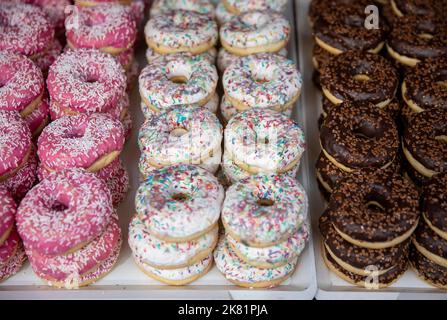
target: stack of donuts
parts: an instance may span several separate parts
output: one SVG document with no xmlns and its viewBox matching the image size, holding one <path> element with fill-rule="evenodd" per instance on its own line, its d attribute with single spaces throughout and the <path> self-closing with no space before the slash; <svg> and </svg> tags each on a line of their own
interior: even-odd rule
<svg viewBox="0 0 447 320">
<path fill-rule="evenodd" d="M 136 213 L 130 224 L 128 240 L 136 263 L 145 274 L 154 279 L 170 285 L 183 285 L 196 280 L 207 273 L 211 269 L 213 261 L 212 253 L 217 243 L 219 230 L 218 223 L 222 204 L 224 197 L 224 190 L 215 176 L 200 167 L 189 165 L 178 165 L 153 171 L 139 187 L 136 197 Z"/>
<path fill-rule="evenodd" d="M 26 253 L 33 269 L 37 276 L 50 286 L 72 289 L 87 285 L 105 276 L 113 267 L 118 259 L 122 240 L 117 216 L 113 208 L 111 196 L 106 184 L 92 173 L 89 173 L 82 169 L 68 169 L 54 173 L 34 187 L 21 202 L 17 211 L 17 229 L 23 241 Z"/>
<path fill-rule="evenodd" d="M 253 288 L 263 288 L 276 286 L 283 282 L 292 275 L 296 267 L 299 256 L 305 247 L 310 231 L 307 222 L 307 196 L 302 186 L 292 177 L 269 174 L 260 174 L 242 180 L 234 184 L 227 190 L 222 212 L 222 220 L 226 233 L 220 240 L 217 248 L 214 254 L 216 266 L 225 277 L 236 285 Z"/>
</svg>

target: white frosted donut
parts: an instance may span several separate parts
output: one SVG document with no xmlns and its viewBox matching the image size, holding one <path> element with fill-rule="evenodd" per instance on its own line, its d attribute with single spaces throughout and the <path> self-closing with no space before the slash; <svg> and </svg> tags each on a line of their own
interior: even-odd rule
<svg viewBox="0 0 447 320">
<path fill-rule="evenodd" d="M 264 268 L 272 268 L 285 265 L 285 264 L 290 263 L 297 259 L 304 249 L 309 238 L 309 227 L 307 223 L 303 223 L 299 230 L 287 240 L 277 245 L 264 248 L 259 248 L 251 247 L 233 239 L 230 235 L 227 235 L 227 240 L 233 250 L 241 259 L 254 266 Z"/>
<path fill-rule="evenodd" d="M 241 56 L 236 55 L 229 52 L 224 48 L 220 48 L 218 53 L 217 56 L 217 64 L 219 72 L 223 74 L 228 66 L 235 61 L 241 58 Z M 283 48 L 283 49 L 276 53 L 277 54 L 281 56 L 286 57 L 288 56 L 288 52 L 287 48 Z"/>
<path fill-rule="evenodd" d="M 186 267 L 175 269 L 159 269 L 152 267 L 145 263 L 138 260 L 138 258 L 134 257 L 136 263 L 143 272 L 150 277 L 161 282 L 165 283 L 169 285 L 184 285 L 192 282 L 196 280 L 207 273 L 210 269 L 213 261 L 211 253 L 209 256 L 202 260 L 196 263 Z"/>
<path fill-rule="evenodd" d="M 198 262 L 208 256 L 217 244 L 218 236 L 218 227 L 216 227 L 209 232 L 194 240 L 186 242 L 172 243 L 166 242 L 157 238 L 146 230 L 145 226 L 141 221 L 139 217 L 135 215 L 130 224 L 128 241 L 134 256 L 140 261 L 155 268 L 164 269 L 174 269 L 183 268 Z"/>
<path fill-rule="evenodd" d="M 243 57 L 233 63 L 226 69 L 222 80 L 224 89 L 228 99 L 234 106 L 240 110 L 245 110 L 249 108 L 269 108 L 279 110 L 290 108 L 292 104 L 296 102 L 301 92 L 302 82 L 302 77 L 294 62 L 278 55 L 265 53 Z"/>
<path fill-rule="evenodd" d="M 214 228 L 219 218 L 224 195 L 224 191 L 217 178 L 207 171 L 199 167 L 191 165 L 179 165 L 153 171 L 140 186 L 137 191 L 135 203 L 138 215 L 149 231 L 158 238 L 167 241 L 180 242 L 195 239 L 208 232 Z"/>
<path fill-rule="evenodd" d="M 158 15 L 167 13 L 172 10 L 179 10 L 194 11 L 194 12 L 206 15 L 212 18 L 214 17 L 215 9 L 214 5 L 208 0 L 184 0 L 180 1 L 176 0 L 155 0 L 151 6 L 150 15 L 151 18 Z"/>
<path fill-rule="evenodd" d="M 295 167 L 301 158 L 306 146 L 305 141 L 304 134 L 298 124 L 285 115 L 281 113 L 266 109 L 253 109 L 236 114 L 230 121 L 226 127 L 225 132 L 225 152 L 232 161 L 243 169 L 252 173 L 267 172 L 285 173 Z"/>
<path fill-rule="evenodd" d="M 286 46 L 288 42 L 291 30 L 290 24 L 286 17 L 279 13 L 268 11 L 254 11 L 241 14 L 221 26 L 219 34 L 222 46 L 229 52 L 239 55 L 246 55 L 264 52 L 277 52 Z"/>
<path fill-rule="evenodd" d="M 229 21 L 236 16 L 236 15 L 228 11 L 223 3 L 224 2 L 219 2 L 219 3 L 216 8 L 215 13 L 216 19 L 218 23 L 220 26 L 224 24 Z"/>
<path fill-rule="evenodd" d="M 297 263 L 296 259 L 293 261 L 277 268 L 271 268 L 263 269 L 252 266 L 240 259 L 230 247 L 226 238 L 222 238 L 219 242 L 217 248 L 214 252 L 215 263 L 219 271 L 230 281 L 238 285 L 246 287 L 273 287 L 278 285 L 284 281 L 293 274 Z"/>
<path fill-rule="evenodd" d="M 239 14 L 243 12 L 248 12 L 258 10 L 271 10 L 281 12 L 285 11 L 288 1 L 289 0 L 221 0 L 227 9 L 229 11 L 235 14 Z"/>
<path fill-rule="evenodd" d="M 168 109 L 164 112 L 157 114 L 146 120 L 140 130 L 139 137 L 139 147 L 145 157 L 145 161 L 151 165 L 159 168 L 176 164 L 195 164 L 199 165 L 214 155 L 221 151 L 222 131 L 222 127 L 216 115 L 203 108 L 192 108 L 183 106 Z"/>
<path fill-rule="evenodd" d="M 212 64 L 214 64 L 216 60 L 217 56 L 217 49 L 214 47 L 204 53 L 198 54 L 207 60 Z M 154 60 L 155 60 L 163 56 L 150 48 L 147 48 L 146 53 L 146 59 L 150 65 Z M 183 55 L 189 56 L 193 56 L 192 54 L 188 52 L 184 52 Z"/>
<path fill-rule="evenodd" d="M 144 30 L 146 41 L 149 47 L 155 51 L 162 54 L 181 52 L 190 52 L 194 54 L 199 54 L 207 51 L 216 44 L 218 37 L 218 30 L 216 22 L 210 17 L 192 11 L 180 10 L 176 10 L 163 14 L 159 15 L 150 19 L 146 25 Z"/>
<path fill-rule="evenodd" d="M 197 104 L 201 106 L 207 103 L 213 96 L 216 89 L 218 78 L 216 67 L 207 60 L 199 56 L 178 55 L 168 55 L 155 60 L 144 68 L 139 77 L 139 89 L 141 97 L 145 104 L 155 111 L 159 111 L 163 109 L 177 105 L 182 105 Z"/>
<path fill-rule="evenodd" d="M 293 178 L 283 175 L 261 174 L 239 181 L 227 189 L 222 211 L 222 221 L 226 230 L 234 239 L 250 246 L 263 248 L 275 245 L 285 241 L 293 235 L 307 218 L 307 196 L 303 187 Z"/>
</svg>

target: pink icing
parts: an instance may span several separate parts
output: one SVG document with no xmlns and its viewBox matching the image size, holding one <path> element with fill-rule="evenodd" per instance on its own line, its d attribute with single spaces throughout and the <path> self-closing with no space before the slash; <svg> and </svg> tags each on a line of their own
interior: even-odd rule
<svg viewBox="0 0 447 320">
<path fill-rule="evenodd" d="M 50 175 L 28 192 L 18 208 L 16 218 L 17 228 L 26 248 L 40 253 L 44 255 L 58 255 L 63 254 L 80 245 L 90 242 L 104 231 L 114 211 L 109 190 L 106 184 L 94 174 L 81 169 L 68 169 Z"/>
<path fill-rule="evenodd" d="M 37 108 L 34 109 L 32 113 L 25 117 L 25 120 L 34 138 L 38 133 L 37 130 L 39 130 L 42 124 L 48 121 L 49 119 L 49 110 L 48 99 L 45 97 Z"/>
<path fill-rule="evenodd" d="M 119 158 L 118 158 L 106 167 L 102 169 L 97 172 L 97 176 L 104 181 L 105 181 L 110 190 L 112 198 L 113 205 L 116 206 L 120 204 L 124 199 L 129 188 L 129 176 L 127 172 Z"/>
<path fill-rule="evenodd" d="M 87 169 L 102 157 L 116 151 L 121 152 L 124 144 L 124 134 L 122 124 L 108 115 L 99 114 L 86 115 L 82 114 L 76 116 L 60 118 L 53 122 L 44 129 L 38 140 L 38 155 L 42 165 L 51 170 L 57 171 L 69 168 L 83 168 Z"/>
<path fill-rule="evenodd" d="M 131 64 L 134 59 L 134 50 L 135 49 L 131 48 L 127 50 L 126 50 L 115 56 L 115 57 L 119 63 L 124 67 L 122 68 L 129 69 L 131 66 Z"/>
<path fill-rule="evenodd" d="M 34 59 L 35 64 L 41 69 L 43 73 L 47 74 L 50 67 L 61 53 L 62 51 L 62 46 L 59 41 L 60 40 L 55 39 L 46 52 L 42 55 Z"/>
<path fill-rule="evenodd" d="M 16 252 L 18 248 L 19 242 L 20 244 L 20 239 L 16 229 L 13 229 L 8 237 L 4 243 L 0 245 L 0 266 L 2 266 L 8 262 Z"/>
<path fill-rule="evenodd" d="M 64 28 L 65 14 L 65 10 L 66 6 L 71 5 L 71 0 L 31 0 L 31 4 L 32 3 L 42 8 L 42 9 L 47 15 L 49 20 L 55 28 L 60 29 Z"/>
<path fill-rule="evenodd" d="M 69 15 L 65 22 L 67 41 L 76 48 L 98 48 L 111 47 L 119 49 L 125 49 L 130 48 L 135 41 L 136 37 L 136 23 L 131 12 L 124 7 L 118 4 L 105 4 L 92 7 L 79 7 L 77 15 Z"/>
<path fill-rule="evenodd" d="M 143 0 L 135 0 L 133 1 L 132 2 L 130 8 L 132 14 L 136 22 L 137 26 L 138 26 L 143 22 L 144 16 L 145 4 Z"/>
<path fill-rule="evenodd" d="M 0 237 L 3 237 L 8 230 L 13 226 L 14 222 L 14 218 L 16 213 L 17 207 L 15 202 L 8 191 L 4 188 L 0 186 Z"/>
<path fill-rule="evenodd" d="M 19 246 L 17 250 L 16 249 L 16 254 L 4 265 L 0 267 L 0 281 L 6 280 L 8 278 L 20 271 L 21 268 L 26 260 L 26 256 L 22 244 L 19 244 Z"/>
<path fill-rule="evenodd" d="M 119 242 L 121 237 L 121 232 L 117 218 L 112 218 L 104 232 L 98 237 L 81 249 L 67 255 L 49 256 L 43 255 L 38 252 L 31 250 L 25 250 L 28 256 L 32 267 L 38 274 L 43 274 L 52 279 L 59 281 L 63 281 L 69 276 L 73 274 L 82 275 L 91 271 L 104 261 L 111 256 Z"/>
<path fill-rule="evenodd" d="M 41 95 L 44 89 L 44 80 L 41 70 L 29 59 L 21 55 L 4 51 L 0 51 L 0 110 L 14 110 L 20 112 Z"/>
<path fill-rule="evenodd" d="M 94 49 L 77 49 L 75 50 L 68 50 L 60 56 L 50 68 L 47 81 L 47 85 L 51 100 L 50 108 L 53 109 L 54 102 L 62 109 L 68 109 L 80 113 L 105 112 L 116 105 L 125 92 L 126 86 L 126 78 L 123 67 L 110 55 Z"/>
<path fill-rule="evenodd" d="M 0 110 L 0 177 L 13 170 L 14 170 L 21 165 L 26 155 L 31 147 L 31 134 L 26 123 L 17 112 L 11 111 Z"/>
</svg>

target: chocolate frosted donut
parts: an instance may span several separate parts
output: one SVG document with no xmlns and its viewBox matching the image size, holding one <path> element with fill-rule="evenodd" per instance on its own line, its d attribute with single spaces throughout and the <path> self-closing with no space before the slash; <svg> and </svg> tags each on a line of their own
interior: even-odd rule
<svg viewBox="0 0 447 320">
<path fill-rule="evenodd" d="M 353 245 L 342 238 L 336 231 L 333 226 L 329 216 L 326 211 L 319 219 L 319 228 L 323 238 L 326 252 L 336 261 L 347 270 L 359 274 L 367 275 L 364 270 L 369 266 L 375 266 L 379 271 L 382 274 L 399 264 L 400 260 L 408 255 L 409 240 L 406 241 L 394 247 L 382 249 L 367 249 Z"/>
<path fill-rule="evenodd" d="M 447 241 L 439 236 L 436 232 L 432 230 L 424 220 L 422 219 L 418 226 L 412 238 L 412 242 L 419 252 L 437 264 L 447 268 Z"/>
<path fill-rule="evenodd" d="M 322 12 L 329 11 L 333 9 L 331 8 L 341 5 L 348 5 L 358 3 L 360 2 L 365 4 L 366 6 L 366 1 L 364 0 L 312 0 L 309 5 L 308 14 L 309 20 L 312 26 L 315 22 L 320 16 Z"/>
<path fill-rule="evenodd" d="M 406 159 L 416 171 L 425 177 L 430 178 L 438 173 L 447 171 L 447 110 L 437 109 L 427 111 L 414 115 L 409 123 L 407 128 L 405 128 L 403 136 L 403 151 Z"/>
<path fill-rule="evenodd" d="M 344 171 L 351 172 L 357 169 L 372 167 L 383 168 L 390 164 L 395 158 L 397 154 L 399 143 L 396 125 L 391 117 L 384 111 L 369 103 L 357 103 L 347 102 L 331 110 L 323 123 L 320 133 L 320 141 L 324 153 L 327 158 L 338 167 Z"/>
<path fill-rule="evenodd" d="M 421 60 L 429 58 L 435 58 L 447 55 L 447 22 L 445 18 L 440 18 L 432 17 L 428 19 L 416 16 L 405 16 L 398 19 L 394 24 L 393 29 L 388 38 L 387 49 L 388 54 L 400 63 L 412 67 L 416 66 Z"/>
<path fill-rule="evenodd" d="M 355 51 L 348 51 L 330 60 L 321 70 L 321 83 L 324 95 L 333 103 L 337 105 L 347 100 L 354 101 L 366 101 L 371 102 L 382 108 L 390 103 L 396 92 L 399 81 L 397 72 L 390 62 L 381 56 L 371 53 Z"/>
<path fill-rule="evenodd" d="M 313 50 L 313 57 L 312 59 L 313 65 L 316 70 L 320 71 L 323 67 L 334 55 L 333 55 L 326 51 L 318 45 L 314 45 Z"/>
<path fill-rule="evenodd" d="M 417 65 L 412 72 L 407 74 L 402 84 L 402 96 L 408 106 L 415 112 L 421 112 L 428 109 L 439 108 L 447 109 L 447 56 L 443 57 L 437 58 L 430 58 L 418 64 Z"/>
<path fill-rule="evenodd" d="M 410 253 L 409 257 L 411 265 L 418 276 L 420 278 L 433 286 L 445 289 L 447 289 L 447 268 L 438 265 L 421 254 L 415 247 L 411 246 L 410 249 Z"/>
<path fill-rule="evenodd" d="M 435 16 L 442 11 L 443 7 L 442 2 L 444 1 L 434 0 L 390 0 L 390 5 L 394 14 L 398 17 L 402 17 L 407 15 L 424 16 L 426 17 L 431 16 Z M 444 8 L 445 10 L 445 3 Z"/>
<path fill-rule="evenodd" d="M 416 188 L 407 180 L 396 174 L 385 175 L 379 172 L 368 174 L 358 172 L 343 180 L 334 191 L 331 197 L 328 209 L 333 224 L 338 233 L 347 241 L 355 245 L 372 249 L 381 249 L 391 247 L 403 242 L 410 237 L 417 225 L 419 218 L 419 194 Z"/>
<path fill-rule="evenodd" d="M 442 173 L 434 176 L 424 187 L 423 193 L 422 208 L 423 217 L 430 227 L 441 237 L 447 241 L 447 192 L 446 188 L 447 184 L 447 173 Z"/>
</svg>

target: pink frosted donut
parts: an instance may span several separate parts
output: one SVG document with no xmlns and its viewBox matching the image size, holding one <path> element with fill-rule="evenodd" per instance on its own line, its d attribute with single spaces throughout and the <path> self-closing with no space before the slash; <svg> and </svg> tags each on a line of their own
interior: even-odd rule
<svg viewBox="0 0 447 320">
<path fill-rule="evenodd" d="M 0 110 L 12 110 L 21 112 L 23 116 L 30 113 L 35 106 L 39 103 L 44 91 L 44 79 L 41 70 L 29 59 L 21 55 L 4 51 L 0 51 Z"/>
<path fill-rule="evenodd" d="M 10 259 L 14 256 L 17 251 L 18 248 L 21 241 L 17 232 L 15 228 L 13 228 L 10 233 L 6 240 L 0 245 L 0 266 L 3 266 L 8 263 Z"/>
<path fill-rule="evenodd" d="M 113 118 L 122 121 L 124 120 L 125 116 L 128 111 L 130 107 L 130 101 L 129 96 L 126 92 L 123 96 L 119 101 L 116 107 L 111 109 L 108 113 Z"/>
<path fill-rule="evenodd" d="M 129 189 L 129 176 L 127 172 L 119 158 L 118 158 L 106 167 L 102 169 L 97 172 L 97 176 L 105 182 L 109 188 L 111 193 L 113 205 L 116 206 L 120 204 L 124 199 Z"/>
<path fill-rule="evenodd" d="M 26 123 L 17 112 L 11 111 L 0 110 L 0 182 L 5 180 L 14 174 L 27 160 L 32 146 L 31 139 L 31 134 Z"/>
<path fill-rule="evenodd" d="M 65 13 L 65 8 L 71 4 L 71 0 L 31 0 L 31 3 L 38 6 L 42 8 L 42 9 L 47 15 L 49 20 L 53 25 L 57 29 L 64 29 Z"/>
<path fill-rule="evenodd" d="M 0 281 L 3 281 L 20 271 L 23 265 L 26 260 L 26 255 L 22 244 L 19 244 L 15 254 L 9 260 L 5 265 L 0 266 Z"/>
<path fill-rule="evenodd" d="M 115 56 L 115 57 L 117 60 L 123 67 L 125 71 L 128 71 L 131 67 L 134 60 L 134 50 L 135 49 L 131 48 L 127 50 L 126 50 Z"/>
<path fill-rule="evenodd" d="M 73 48 L 96 48 L 102 51 L 113 54 L 117 54 L 132 47 L 136 39 L 136 23 L 130 11 L 121 5 L 116 4 L 106 4 L 90 7 L 78 8 L 78 12 L 67 17 L 65 22 L 67 41 L 68 45 Z"/>
<path fill-rule="evenodd" d="M 55 108 L 63 111 L 68 114 L 106 112 L 117 104 L 125 91 L 126 87 L 126 78 L 123 67 L 110 55 L 94 49 L 77 49 L 75 50 L 69 50 L 60 56 L 50 68 L 47 81 L 48 90 L 51 98 L 51 109 Z"/>
<path fill-rule="evenodd" d="M 62 50 L 62 46 L 59 40 L 55 39 L 50 46 L 46 52 L 42 55 L 34 59 L 34 63 L 40 68 L 45 75 L 47 74 L 50 66 L 56 61 L 57 57 L 61 54 Z"/>
<path fill-rule="evenodd" d="M 37 108 L 34 109 L 32 113 L 25 117 L 25 120 L 32 135 L 34 140 L 42 131 L 44 127 L 48 124 L 49 120 L 49 106 L 48 99 L 45 97 Z"/>
<path fill-rule="evenodd" d="M 58 171 L 70 168 L 83 168 L 91 172 L 96 172 L 110 164 L 121 153 L 124 143 L 124 134 L 122 124 L 108 115 L 102 114 L 93 114 L 91 115 L 80 115 L 60 118 L 49 125 L 44 129 L 38 140 L 38 155 L 42 166 L 48 171 Z"/>
<path fill-rule="evenodd" d="M 121 239 L 121 230 L 119 226 L 117 217 L 113 217 L 104 232 L 98 237 L 79 250 L 67 255 L 47 256 L 35 251 L 26 249 L 27 255 L 34 271 L 39 274 L 44 274 L 47 279 L 49 278 L 58 281 L 64 281 L 71 275 L 83 275 L 96 269 L 99 265 L 110 257 Z"/>
<path fill-rule="evenodd" d="M 20 202 L 29 190 L 33 187 L 37 177 L 37 168 L 38 162 L 36 153 L 33 146 L 33 149 L 28 158 L 27 162 L 12 176 L 5 181 L 1 182 L 0 181 L 0 185 L 8 189 L 10 193 L 18 204 Z"/>
<path fill-rule="evenodd" d="M 11 196 L 7 189 L 1 187 L 0 190 L 0 244 L 3 244 L 9 236 L 13 228 L 14 224 L 14 220 L 17 208 L 16 204 L 14 200 Z"/>
<path fill-rule="evenodd" d="M 133 1 L 132 2 L 130 8 L 132 14 L 136 22 L 137 26 L 137 28 L 142 24 L 144 17 L 145 4 L 143 0 L 135 0 Z"/>
<path fill-rule="evenodd" d="M 50 175 L 28 192 L 18 208 L 16 218 L 17 228 L 26 248 L 47 255 L 59 255 L 68 253 L 84 246 L 102 233 L 106 227 L 114 211 L 109 190 L 106 184 L 94 174 L 81 169 L 68 169 Z"/>
</svg>

